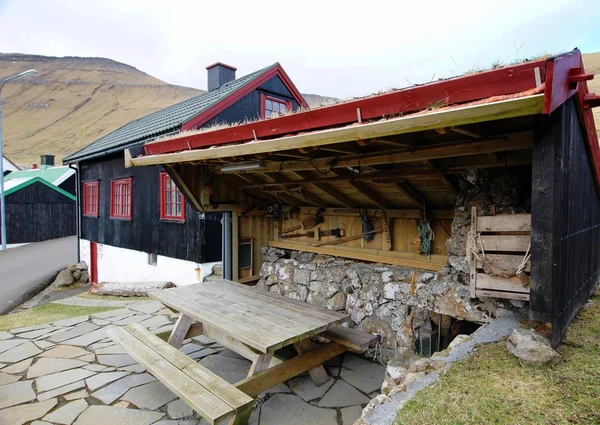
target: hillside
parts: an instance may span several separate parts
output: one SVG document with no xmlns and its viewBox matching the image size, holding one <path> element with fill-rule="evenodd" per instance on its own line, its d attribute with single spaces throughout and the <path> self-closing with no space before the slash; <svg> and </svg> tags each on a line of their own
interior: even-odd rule
<svg viewBox="0 0 600 425">
<path fill-rule="evenodd" d="M 34 78 L 17 80 L 5 86 L 2 93 L 4 122 L 4 145 L 6 155 L 19 165 L 27 165 L 39 162 L 39 155 L 46 153 L 55 154 L 59 162 L 63 157 L 128 122 L 151 112 L 188 98 L 202 92 L 195 89 L 171 85 L 146 74 L 130 66 L 104 58 L 85 58 L 69 57 L 61 58 L 15 54 L 0 54 L 0 78 L 33 68 L 39 72 Z"/>
<path fill-rule="evenodd" d="M 596 53 L 588 54 L 583 54 L 584 66 L 586 73 L 595 73 L 595 78 L 588 82 L 588 88 L 590 93 L 594 93 L 600 95 L 600 52 Z M 600 108 L 593 108 L 596 130 L 600 136 Z"/>
</svg>

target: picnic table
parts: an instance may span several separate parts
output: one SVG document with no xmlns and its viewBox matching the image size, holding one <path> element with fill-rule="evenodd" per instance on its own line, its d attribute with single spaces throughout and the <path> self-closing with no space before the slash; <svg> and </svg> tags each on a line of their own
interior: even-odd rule
<svg viewBox="0 0 600 425">
<path fill-rule="evenodd" d="M 364 351 L 375 340 L 374 336 L 341 325 L 350 320 L 347 314 L 328 310 L 272 293 L 222 279 L 210 282 L 151 292 L 150 296 L 181 314 L 170 334 L 154 335 L 138 325 L 109 329 L 108 334 L 123 346 L 131 355 L 210 423 L 246 424 L 252 410 L 255 396 L 307 370 L 316 386 L 322 385 L 330 379 L 323 366 L 324 362 L 348 350 Z M 247 378 L 231 385 L 194 361 L 178 350 L 184 340 L 199 335 L 204 335 L 252 362 Z M 292 344 L 298 355 L 288 360 L 276 357 L 275 351 Z M 309 338 L 318 335 L 330 341 L 325 345 L 314 345 Z"/>
</svg>

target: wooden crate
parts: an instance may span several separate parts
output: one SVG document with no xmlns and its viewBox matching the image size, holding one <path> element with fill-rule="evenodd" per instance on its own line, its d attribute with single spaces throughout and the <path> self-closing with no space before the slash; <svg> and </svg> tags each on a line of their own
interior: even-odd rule
<svg viewBox="0 0 600 425">
<path fill-rule="evenodd" d="M 515 272 L 523 260 L 530 246 L 531 238 L 531 214 L 522 214 L 487 216 L 477 216 L 477 208 L 473 206 L 471 214 L 471 233 L 480 235 L 482 246 L 487 260 L 508 269 L 514 268 Z M 516 275 L 509 278 L 501 277 L 485 273 L 483 269 L 484 264 L 472 254 L 469 259 L 470 265 L 470 294 L 471 298 L 484 297 L 493 297 L 529 301 L 530 284 L 523 284 L 520 278 Z M 529 274 L 530 266 L 529 260 L 524 269 L 525 273 Z"/>
</svg>

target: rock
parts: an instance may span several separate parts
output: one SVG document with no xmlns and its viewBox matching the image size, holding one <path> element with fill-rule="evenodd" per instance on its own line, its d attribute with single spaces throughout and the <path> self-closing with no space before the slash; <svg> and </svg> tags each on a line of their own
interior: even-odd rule
<svg viewBox="0 0 600 425">
<path fill-rule="evenodd" d="M 87 388 L 91 391 L 95 391 L 96 389 L 101 387 L 107 384 L 115 381 L 129 374 L 128 372 L 110 372 L 106 373 L 100 373 L 85 380 Z"/>
<path fill-rule="evenodd" d="M 556 364 L 561 360 L 561 356 L 556 351 L 552 349 L 549 340 L 542 335 L 532 330 L 515 329 L 508 339 L 506 344 L 509 351 L 521 360 L 524 365 L 540 365 L 550 363 Z"/>
<path fill-rule="evenodd" d="M 319 402 L 316 406 L 332 408 L 336 407 L 344 407 L 363 404 L 369 402 L 369 399 L 355 388 L 343 380 L 336 380 L 334 385 L 332 387 Z"/>
<path fill-rule="evenodd" d="M 341 377 L 350 384 L 365 393 L 370 393 L 379 389 L 384 378 L 386 369 L 383 365 L 368 361 L 351 354 L 346 354 L 344 357 L 343 368 L 342 367 Z"/>
<path fill-rule="evenodd" d="M 328 425 L 337 425 L 337 414 L 335 410 L 331 409 L 325 409 L 313 406 L 305 402 L 300 398 L 296 396 L 287 394 L 275 394 L 262 405 L 260 421 L 260 425 L 305 425 L 309 424 Z"/>
<path fill-rule="evenodd" d="M 68 269 L 63 269 L 65 270 L 60 271 L 57 276 L 53 283 L 54 285 L 58 287 L 63 286 L 67 286 L 73 284 L 75 281 L 72 274 Z"/>
<path fill-rule="evenodd" d="M 165 416 L 165 413 L 159 412 L 155 412 L 108 406 L 102 406 L 92 405 L 80 415 L 74 425 L 101 425 L 112 424 L 149 425 L 156 422 Z"/>
<path fill-rule="evenodd" d="M 342 418 L 342 425 L 350 425 L 354 424 L 356 420 L 357 420 L 361 417 L 362 409 L 358 406 L 353 406 L 349 407 L 340 409 L 341 414 Z"/>
<path fill-rule="evenodd" d="M 332 379 L 322 385 L 317 387 L 312 381 L 309 376 L 303 375 L 291 379 L 288 383 L 290 389 L 305 401 L 308 402 L 322 397 L 331 387 L 336 382 Z"/>
<path fill-rule="evenodd" d="M 0 363 L 16 363 L 41 353 L 43 352 L 36 345 L 31 342 L 25 342 L 27 343 L 20 344 L 0 354 Z M 13 340 L 3 341 L 8 342 Z"/>
<path fill-rule="evenodd" d="M 459 334 L 452 341 L 448 346 L 447 349 L 450 350 L 457 346 L 458 345 L 468 341 L 471 339 L 471 335 Z"/>
<path fill-rule="evenodd" d="M 57 404 L 57 399 L 52 399 L 46 401 L 16 406 L 1 410 L 0 413 L 0 424 L 13 425 L 21 425 L 44 416 L 48 412 Z"/>
<path fill-rule="evenodd" d="M 263 247 L 261 248 L 262 260 L 264 262 L 268 262 L 273 263 L 280 259 L 280 258 L 284 258 L 286 256 L 286 252 L 284 250 L 276 248 Z"/>
<path fill-rule="evenodd" d="M 86 262 L 80 262 L 75 264 L 76 269 L 82 271 L 87 271 L 88 269 L 88 264 L 87 266 Z"/>
<path fill-rule="evenodd" d="M 83 271 L 80 276 L 78 280 L 79 283 L 89 283 L 90 281 L 90 275 L 88 271 Z"/>
<path fill-rule="evenodd" d="M 150 382 L 155 381 L 155 378 L 151 375 L 147 373 L 139 374 L 128 376 L 110 384 L 111 385 L 106 386 L 92 394 L 92 396 L 100 400 L 105 404 L 110 404 L 112 403 L 124 394 L 131 388 Z"/>
<path fill-rule="evenodd" d="M 41 354 L 40 357 L 61 358 L 66 359 L 70 359 L 80 357 L 91 353 L 80 347 L 71 346 L 67 345 L 59 345 Z"/>
<path fill-rule="evenodd" d="M 0 386 L 0 409 L 35 400 L 36 395 L 32 387 L 33 381 L 21 381 Z"/>
<path fill-rule="evenodd" d="M 44 416 L 44 420 L 49 422 L 66 425 L 71 425 L 72 423 L 88 406 L 87 401 L 80 399 L 69 403 L 62 406 L 48 415 Z"/>
<path fill-rule="evenodd" d="M 37 391 L 40 392 L 51 390 L 85 379 L 96 374 L 96 372 L 80 369 L 75 369 L 42 376 L 36 379 L 36 383 Z"/>
<path fill-rule="evenodd" d="M 79 281 L 80 278 L 82 274 L 82 271 L 80 270 L 76 270 L 72 272 L 72 276 L 75 281 Z"/>
<path fill-rule="evenodd" d="M 37 377 L 80 367 L 87 365 L 89 363 L 79 360 L 73 359 L 49 358 L 45 357 L 39 359 L 33 366 L 28 369 L 27 374 L 27 379 L 31 379 Z"/>
<path fill-rule="evenodd" d="M 222 278 L 223 272 L 223 267 L 222 263 L 218 263 L 212 266 L 212 274 L 216 276 L 221 276 Z"/>
<path fill-rule="evenodd" d="M 426 374 L 430 372 L 438 369 L 442 367 L 446 364 L 444 361 L 435 361 L 428 358 L 424 358 L 416 361 L 409 366 L 407 373 L 414 373 L 425 372 Z"/>
<path fill-rule="evenodd" d="M 398 365 L 397 366 L 393 360 L 388 363 L 386 370 L 387 375 L 397 384 L 403 381 L 404 378 L 407 372 L 407 368 Z"/>
<path fill-rule="evenodd" d="M 407 373 L 404 380 L 404 385 L 408 386 L 413 383 L 421 379 L 427 375 L 427 373 L 425 372 L 419 372 L 415 373 Z"/>
<path fill-rule="evenodd" d="M 186 417 L 193 416 L 194 412 L 191 407 L 189 407 L 182 399 L 178 399 L 168 404 L 167 409 L 168 416 L 173 419 L 180 419 Z"/>
<path fill-rule="evenodd" d="M 170 391 L 161 381 L 155 381 L 150 383 L 146 384 L 130 389 L 121 399 L 122 400 L 130 402 L 139 408 L 144 409 L 155 410 L 176 399 L 178 397 Z"/>
<path fill-rule="evenodd" d="M 339 311 L 341 310 L 345 310 L 346 304 L 346 295 L 342 292 L 338 292 L 332 296 L 329 300 L 327 300 L 326 306 L 331 310 Z"/>
</svg>

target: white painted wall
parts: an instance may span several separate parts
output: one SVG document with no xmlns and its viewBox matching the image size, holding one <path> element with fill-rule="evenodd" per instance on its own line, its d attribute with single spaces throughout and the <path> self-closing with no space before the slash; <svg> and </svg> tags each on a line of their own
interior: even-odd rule
<svg viewBox="0 0 600 425">
<path fill-rule="evenodd" d="M 148 259 L 148 253 L 102 244 L 98 244 L 98 281 L 103 282 L 126 282 L 149 281 L 169 281 L 174 283 L 179 287 L 201 282 L 203 278 L 212 273 L 212 266 L 217 263 L 206 263 L 202 264 L 158 255 L 157 265 L 150 265 Z M 80 239 L 80 251 L 81 261 L 85 261 L 89 265 L 91 264 L 90 253 L 90 240 Z"/>
</svg>

